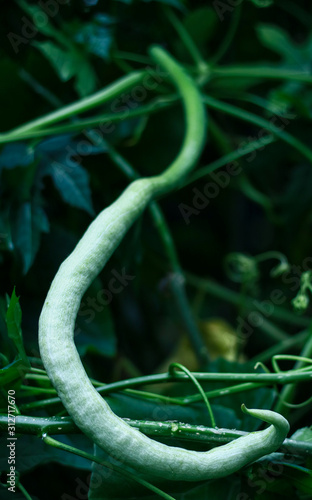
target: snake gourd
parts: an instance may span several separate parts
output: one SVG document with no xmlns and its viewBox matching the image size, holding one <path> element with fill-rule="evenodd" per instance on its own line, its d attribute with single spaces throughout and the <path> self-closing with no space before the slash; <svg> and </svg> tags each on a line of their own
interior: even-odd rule
<svg viewBox="0 0 312 500">
<path fill-rule="evenodd" d="M 39 322 L 39 341 L 40 351 L 45 368 L 65 407 L 79 428 L 97 445 L 115 458 L 138 471 L 171 480 L 195 481 L 221 477 L 232 473 L 263 456 L 274 451 L 281 445 L 289 429 L 288 421 L 277 413 L 267 410 L 243 410 L 251 415 L 271 424 L 268 428 L 237 439 L 226 445 L 202 453 L 170 446 L 151 440 L 114 414 L 106 402 L 93 387 L 84 369 L 74 343 L 75 321 L 83 294 L 111 256 L 132 224 L 142 213 L 152 199 L 178 187 L 198 160 L 205 142 L 206 132 L 206 120 L 201 95 L 193 81 L 180 65 L 162 48 L 154 45 L 150 50 L 151 58 L 165 70 L 180 96 L 184 107 L 186 130 L 181 150 L 171 165 L 160 175 L 136 180 L 129 185 L 115 202 L 101 212 L 91 224 L 71 254 L 61 265 L 52 283 L 43 307 Z"/>
</svg>

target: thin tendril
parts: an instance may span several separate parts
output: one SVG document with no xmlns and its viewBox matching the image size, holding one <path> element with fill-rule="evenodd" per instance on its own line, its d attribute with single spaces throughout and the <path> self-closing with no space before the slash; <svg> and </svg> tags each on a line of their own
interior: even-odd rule
<svg viewBox="0 0 312 500">
<path fill-rule="evenodd" d="M 194 376 L 186 367 L 179 363 L 171 363 L 169 367 L 169 373 L 170 375 L 174 375 L 174 371 L 176 367 L 177 368 L 185 373 L 190 379 L 194 384 L 200 393 L 203 399 L 208 411 L 210 418 L 212 427 L 216 427 L 216 425 L 212 409 L 207 397 L 201 385 L 198 381 Z"/>
</svg>

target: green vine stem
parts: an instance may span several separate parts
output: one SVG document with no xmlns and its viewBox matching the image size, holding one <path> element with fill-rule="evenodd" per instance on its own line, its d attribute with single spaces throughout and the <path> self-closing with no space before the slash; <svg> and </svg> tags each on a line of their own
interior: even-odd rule
<svg viewBox="0 0 312 500">
<path fill-rule="evenodd" d="M 215 297 L 228 302 L 236 306 L 241 306 L 241 298 L 240 294 L 212 280 L 206 278 L 202 278 L 187 272 L 185 276 L 187 283 L 197 288 L 202 290 Z M 274 310 L 272 312 L 271 317 L 289 324 L 304 327 L 309 327 L 310 323 L 310 318 L 299 316 L 284 308 L 278 306 L 274 306 Z M 261 311 L 261 304 L 256 300 L 246 297 L 245 300 L 245 310 L 252 311 Z"/>
<path fill-rule="evenodd" d="M 291 337 L 281 341 L 269 348 L 258 354 L 253 358 L 249 361 L 255 362 L 259 361 L 264 362 L 269 361 L 273 356 L 283 352 L 289 351 L 290 349 L 297 348 L 302 348 L 304 345 L 309 335 L 309 331 L 305 330 Z"/>
<path fill-rule="evenodd" d="M 93 387 L 85 372 L 73 341 L 75 320 L 83 294 L 110 257 L 131 225 L 144 210 L 152 198 L 179 187 L 198 159 L 205 141 L 205 114 L 201 96 L 193 82 L 179 65 L 161 48 L 153 47 L 150 51 L 151 58 L 165 69 L 182 98 L 186 119 L 186 132 L 181 150 L 177 157 L 162 175 L 140 179 L 131 183 L 118 199 L 95 219 L 72 253 L 61 266 L 51 286 L 40 317 L 39 326 L 39 345 L 45 368 L 65 407 L 80 429 L 97 445 L 115 458 L 139 471 L 168 479 L 196 481 L 203 479 L 222 477 L 275 450 L 281 445 L 289 429 L 289 424 L 282 416 L 268 410 L 247 409 L 242 405 L 243 411 L 272 425 L 268 428 L 241 438 L 220 448 L 201 453 L 165 445 L 151 440 L 116 416 Z"/>
<path fill-rule="evenodd" d="M 31 496 L 29 494 L 25 488 L 20 482 L 21 481 L 18 481 L 17 486 L 17 487 L 22 493 L 26 499 L 27 500 L 32 500 Z"/>
<path fill-rule="evenodd" d="M 107 468 L 117 472 L 130 479 L 135 481 L 144 486 L 166 500 L 175 500 L 174 498 L 162 491 L 160 489 L 136 475 L 131 473 L 124 469 L 109 462 L 99 459 L 97 456 L 93 455 L 71 446 L 60 442 L 52 438 L 45 432 L 42 434 L 42 438 L 45 443 L 49 445 L 64 451 L 71 453 L 99 464 Z"/>
<path fill-rule="evenodd" d="M 10 142 L 35 138 L 42 138 L 47 136 L 84 131 L 90 127 L 102 126 L 108 123 L 112 123 L 119 122 L 126 119 L 131 119 L 160 111 L 173 105 L 178 101 L 178 96 L 172 95 L 157 97 L 147 104 L 143 104 L 134 109 L 128 109 L 126 118 L 124 112 L 120 113 L 116 112 L 100 114 L 96 116 L 77 120 L 71 123 L 66 123 L 46 128 L 46 124 L 40 128 L 30 126 L 33 122 L 25 123 L 25 131 L 17 134 L 13 131 L 8 132 L 0 136 L 0 144 Z M 80 110 L 80 106 L 76 109 L 73 103 L 70 114 L 66 118 L 70 118 L 76 114 L 85 111 L 84 109 Z M 50 115 L 47 115 L 41 119 L 48 122 Z M 61 109 L 65 112 L 66 106 Z M 99 100 L 98 105 L 103 104 Z M 81 104 L 80 100 L 76 105 Z M 118 88 L 115 92 L 118 93 Z"/>
<path fill-rule="evenodd" d="M 242 5 L 238 4 L 233 13 L 231 17 L 231 21 L 228 29 L 220 45 L 213 56 L 210 60 L 210 64 L 214 65 L 222 59 L 227 52 L 230 47 L 232 43 L 238 27 L 241 16 Z"/>
<path fill-rule="evenodd" d="M 85 112 L 98 106 L 104 104 L 108 101 L 117 97 L 122 93 L 127 91 L 141 82 L 145 74 L 145 71 L 138 71 L 130 74 L 109 85 L 102 90 L 92 95 L 72 104 L 63 107 L 44 116 L 31 121 L 14 129 L 7 133 L 0 134 L 0 142 L 6 142 L 6 138 L 13 137 L 17 139 L 19 135 L 22 135 L 37 129 L 46 127 L 52 124 L 66 119 L 77 114 Z"/>
<path fill-rule="evenodd" d="M 231 382 L 239 382 L 239 384 L 225 388 L 213 390 L 206 393 L 209 398 L 219 397 L 233 393 L 254 389 L 263 386 L 278 384 L 285 385 L 292 383 L 297 383 L 311 380 L 312 371 L 300 372 L 291 370 L 280 374 L 272 373 L 200 373 L 192 372 L 193 376 L 200 381 Z M 96 390 L 101 394 L 104 395 L 127 390 L 131 388 L 153 384 L 172 382 L 179 382 L 184 383 L 190 380 L 183 372 L 176 371 L 174 377 L 168 373 L 144 376 L 134 378 L 115 382 L 108 384 L 97 384 Z M 19 407 L 22 412 L 48 407 L 60 403 L 60 398 L 49 398 L 39 401 L 23 404 Z M 178 401 L 176 397 L 169 400 L 176 404 L 183 405 L 198 400 L 198 395 L 188 396 L 183 400 Z"/>
<path fill-rule="evenodd" d="M 285 406 L 285 402 L 291 404 L 295 395 L 296 387 L 296 383 L 290 384 L 283 388 L 280 394 L 280 397 L 275 406 L 276 409 L 284 415 L 288 415 L 289 411 L 289 407 Z M 301 358 L 312 358 L 312 323 L 309 329 L 309 333 L 305 344 L 301 352 Z M 296 363 L 294 367 L 294 371 L 299 370 L 303 367 L 305 363 L 304 360 L 300 359 Z"/>
<path fill-rule="evenodd" d="M 211 78 L 249 78 L 262 79 L 285 80 L 295 81 L 312 84 L 312 75 L 308 72 L 300 71 L 296 71 L 280 68 L 264 66 L 251 66 L 253 65 L 243 66 L 234 65 L 232 66 L 222 66 L 216 67 L 211 70 Z"/>
<path fill-rule="evenodd" d="M 206 105 L 210 108 L 217 110 L 258 126 L 268 131 L 291 146 L 298 151 L 312 163 L 312 150 L 298 139 L 293 136 L 284 130 L 282 130 L 269 121 L 255 114 L 232 105 L 218 100 L 210 96 L 205 95 L 203 98 Z"/>
<path fill-rule="evenodd" d="M 166 6 L 163 9 L 168 19 L 174 28 L 177 32 L 181 40 L 191 56 L 193 60 L 197 66 L 197 69 L 200 75 L 204 75 L 209 73 L 209 67 L 203 58 L 193 39 L 190 35 L 185 27 L 176 15 L 173 10 Z"/>
<path fill-rule="evenodd" d="M 125 420 L 127 424 L 139 430 L 148 436 L 161 439 L 166 438 L 170 439 L 175 438 L 196 443 L 205 443 L 211 445 L 221 445 L 226 444 L 240 437 L 249 435 L 247 432 L 223 428 L 211 428 L 200 425 L 185 424 L 178 422 L 166 422 L 126 419 Z M 40 436 L 45 432 L 49 435 L 76 434 L 80 432 L 79 428 L 76 426 L 71 417 L 42 417 L 16 416 L 16 433 Z M 290 439 L 285 439 L 280 447 L 281 451 L 287 451 L 303 457 L 312 456 L 312 443 L 305 441 L 297 441 Z M 0 414 L 0 432 L 6 432 L 8 424 L 8 416 Z"/>
</svg>

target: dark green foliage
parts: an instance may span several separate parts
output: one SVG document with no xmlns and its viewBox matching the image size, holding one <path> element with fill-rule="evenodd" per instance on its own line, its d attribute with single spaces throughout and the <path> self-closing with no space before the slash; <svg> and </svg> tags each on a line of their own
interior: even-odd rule
<svg viewBox="0 0 312 500">
<path fill-rule="evenodd" d="M 76 325 L 76 345 L 90 377 L 102 384 L 167 370 L 183 337 L 188 335 L 176 294 L 185 291 L 188 306 L 201 333 L 208 332 L 208 354 L 217 353 L 208 366 L 199 366 L 188 343 L 184 346 L 190 370 L 212 373 L 260 374 L 272 369 L 271 357 L 276 353 L 296 354 L 311 358 L 310 324 L 311 310 L 311 288 L 302 282 L 302 275 L 312 268 L 311 246 L 312 196 L 311 134 L 312 98 L 311 54 L 312 48 L 312 11 L 310 1 L 258 0 L 230 1 L 126 0 L 63 2 L 1 1 L 0 93 L 0 394 L 1 416 L 7 413 L 7 390 L 15 390 L 16 404 L 23 415 L 44 417 L 63 416 L 64 409 L 41 369 L 37 339 L 38 317 L 49 286 L 60 264 L 72 250 L 95 216 L 118 197 L 133 175 L 132 167 L 143 177 L 161 172 L 179 152 L 185 128 L 179 101 L 172 99 L 173 89 L 155 69 L 146 53 L 151 44 L 161 44 L 187 68 L 214 105 L 207 105 L 208 121 L 207 143 L 198 168 L 197 180 L 159 202 L 173 240 L 178 262 L 168 240 L 166 249 L 149 212 L 135 225 L 83 298 Z M 283 450 L 225 479 L 202 484 L 160 487 L 177 499 L 264 500 L 288 498 L 303 500 L 311 498 L 311 449 L 306 456 Z M 256 431 L 261 423 L 241 413 L 240 406 L 277 409 L 288 415 L 296 440 L 311 443 L 311 410 L 309 402 L 296 408 L 283 406 L 279 393 L 295 405 L 310 397 L 308 383 L 300 381 L 292 395 L 283 392 L 286 385 L 256 384 L 236 390 L 237 381 L 202 381 L 219 428 Z M 44 444 L 39 436 L 19 435 L 17 447 L 19 479 L 32 499 L 85 499 L 91 471 L 90 461 Z M 209 414 L 191 382 L 149 387 L 145 379 L 144 393 L 112 392 L 104 396 L 120 417 L 159 422 L 163 420 L 209 426 Z M 39 126 L 29 127 L 26 134 L 13 129 L 93 94 L 135 70 L 147 72 L 149 84 L 136 86 L 116 99 L 52 125 L 64 127 L 56 134 Z M 243 272 L 237 281 L 227 270 L 228 255 L 235 253 L 255 267 L 255 274 Z M 93 454 L 92 444 L 81 435 L 60 435 L 60 441 Z M 67 131 L 81 119 L 121 114 L 118 121 L 99 120 L 96 126 Z M 166 443 L 207 450 L 204 442 L 157 436 Z M 157 499 L 144 488 L 131 484 L 125 498 Z M 25 493 L 7 491 L 1 474 L 0 498 L 25 499 Z M 286 256 L 279 273 L 273 273 L 280 262 L 276 257 L 261 258 L 266 252 L 278 252 Z M 237 336 L 234 351 L 222 349 L 230 330 Z M 293 300 L 300 293 L 307 294 L 301 311 L 294 310 Z M 7 452 L 1 447 L 0 471 L 7 471 Z M 213 344 L 210 330 L 220 318 L 228 322 L 216 330 Z M 293 369 L 296 358 L 280 361 L 283 369 Z M 154 106 L 152 111 L 127 117 L 147 105 Z M 200 175 L 200 168 L 213 165 L 209 174 Z M 170 286 L 173 278 L 180 279 L 180 289 Z M 223 167 L 214 170 L 215 162 L 224 158 Z M 7 430 L 2 427 L 1 444 L 6 442 Z M 124 476 L 117 476 L 117 482 L 126 487 Z M 267 364 L 254 370 L 257 359 Z M 225 155 L 237 153 L 234 162 Z M 107 499 L 114 497 L 107 485 Z M 274 135 L 272 124 L 282 133 Z M 156 390 L 157 397 L 145 393 Z M 265 135 L 267 143 L 259 144 Z"/>
</svg>

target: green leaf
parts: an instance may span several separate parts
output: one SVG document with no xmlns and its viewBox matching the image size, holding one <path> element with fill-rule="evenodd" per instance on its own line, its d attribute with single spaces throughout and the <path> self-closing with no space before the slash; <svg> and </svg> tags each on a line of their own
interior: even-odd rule
<svg viewBox="0 0 312 500">
<path fill-rule="evenodd" d="M 49 61 L 62 81 L 66 82 L 75 76 L 75 87 L 80 97 L 83 97 L 92 93 L 96 88 L 96 75 L 92 67 L 84 54 L 72 47 L 68 49 L 62 49 L 52 41 L 44 41 L 42 42 L 33 42 L 33 43 Z"/>
<path fill-rule="evenodd" d="M 9 209 L 7 206 L 4 210 L 0 210 L 0 250 L 7 250 L 11 251 L 15 248 L 14 247 L 12 240 L 11 230 L 9 216 Z"/>
<path fill-rule="evenodd" d="M 5 386 L 3 385 L 11 384 L 14 382 L 19 381 L 24 378 L 25 374 L 29 371 L 29 363 L 27 357 L 27 361 L 19 359 L 14 361 L 3 368 L 0 369 L 0 386 Z"/>
<path fill-rule="evenodd" d="M 201 50 L 206 50 L 208 42 L 212 39 L 216 29 L 218 20 L 214 9 L 208 6 L 204 6 L 192 11 L 186 16 L 183 24 L 187 30 L 194 41 Z"/>
<path fill-rule="evenodd" d="M 183 10 L 185 9 L 184 2 L 183 2 L 179 0 L 143 0 L 143 2 L 147 3 L 155 1 L 156 2 L 163 3 L 163 4 L 178 8 L 178 9 Z"/>
<path fill-rule="evenodd" d="M 296 431 L 291 437 L 292 440 L 301 441 L 312 441 L 312 426 L 310 427 L 304 427 L 297 430 Z"/>
<path fill-rule="evenodd" d="M 6 321 L 8 336 L 13 342 L 16 348 L 18 353 L 25 364 L 29 366 L 29 363 L 24 347 L 21 324 L 22 318 L 22 313 L 21 308 L 19 302 L 19 297 L 17 297 L 15 291 L 15 286 L 14 288 L 11 297 L 9 300 L 8 308 L 6 314 Z"/>
<path fill-rule="evenodd" d="M 76 71 L 75 88 L 79 96 L 82 97 L 89 95 L 96 90 L 96 75 L 92 67 L 89 62 L 86 58 L 80 57 L 77 64 Z"/>
<path fill-rule="evenodd" d="M 94 211 L 92 205 L 91 194 L 89 186 L 89 176 L 85 169 L 83 168 L 77 163 L 64 155 L 64 162 L 60 164 L 61 158 L 57 161 L 52 162 L 48 167 L 47 172 L 51 177 L 56 188 L 59 192 L 63 200 L 74 207 L 80 208 L 86 211 L 91 215 L 94 215 Z"/>
<path fill-rule="evenodd" d="M 94 216 L 94 212 L 92 204 L 91 195 L 89 184 L 89 176 L 86 170 L 82 167 L 71 157 L 78 157 L 96 154 L 103 151 L 103 147 L 94 146 L 90 143 L 87 144 L 88 147 L 82 151 L 80 142 L 71 140 L 71 135 L 66 134 L 50 138 L 41 142 L 37 149 L 41 157 L 40 172 L 41 177 L 49 175 L 64 201 L 73 206 L 87 211 L 90 215 Z"/>
<path fill-rule="evenodd" d="M 23 0 L 17 0 L 19 7 L 25 11 L 38 31 L 44 35 L 49 36 L 55 36 L 56 30 L 53 25 L 49 22 L 49 18 L 45 11 L 37 5 L 32 5 Z M 45 19 L 45 22 L 42 20 Z"/>
<path fill-rule="evenodd" d="M 76 74 L 77 70 L 77 61 L 73 57 L 69 57 L 68 52 L 64 50 L 57 46 L 54 42 L 48 41 L 41 42 L 32 42 L 42 53 L 50 62 L 53 67 L 61 80 L 66 82 L 72 78 Z"/>
<path fill-rule="evenodd" d="M 91 53 L 105 60 L 108 60 L 112 43 L 112 32 L 111 25 L 116 21 L 110 16 L 103 13 L 99 13 L 95 16 L 93 21 L 82 25 L 75 36 L 75 40 Z"/>
<path fill-rule="evenodd" d="M 3 149 L 0 155 L 0 173 L 2 168 L 11 169 L 17 167 L 24 167 L 29 165 L 34 159 L 34 151 L 32 147 L 25 143 L 21 142 L 16 142 L 18 143 L 7 144 Z"/>
<path fill-rule="evenodd" d="M 26 274 L 32 265 L 40 244 L 41 232 L 49 232 L 49 223 L 46 214 L 36 200 L 31 201 L 33 202 L 25 202 L 19 207 L 15 216 L 14 224 L 13 239 L 14 245 L 20 253 L 23 265 L 23 273 Z"/>
<path fill-rule="evenodd" d="M 259 24 L 257 27 L 257 35 L 261 42 L 264 46 L 280 55 L 283 60 L 287 62 L 290 66 L 294 67 L 298 70 L 305 70 L 309 71 L 309 63 L 310 57 L 307 53 L 307 48 L 309 47 L 299 45 L 293 42 L 288 34 L 281 28 L 275 25 L 263 24 Z"/>
</svg>

